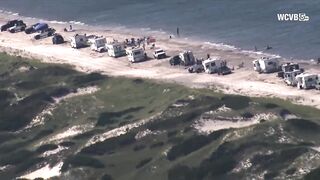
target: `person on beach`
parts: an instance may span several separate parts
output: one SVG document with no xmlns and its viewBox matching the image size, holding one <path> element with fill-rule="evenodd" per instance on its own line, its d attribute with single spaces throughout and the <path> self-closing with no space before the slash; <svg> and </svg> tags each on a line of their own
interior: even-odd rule
<svg viewBox="0 0 320 180">
<path fill-rule="evenodd" d="M 207 57 L 208 60 L 210 58 L 210 54 L 208 52 Z"/>
<path fill-rule="evenodd" d="M 180 37 L 180 31 L 178 26 L 177 29 L 177 37 Z"/>
<path fill-rule="evenodd" d="M 71 24 L 70 24 L 69 29 L 71 32 L 73 28 Z"/>
<path fill-rule="evenodd" d="M 254 46 L 254 51 L 257 52 L 258 51 L 257 46 Z"/>
</svg>

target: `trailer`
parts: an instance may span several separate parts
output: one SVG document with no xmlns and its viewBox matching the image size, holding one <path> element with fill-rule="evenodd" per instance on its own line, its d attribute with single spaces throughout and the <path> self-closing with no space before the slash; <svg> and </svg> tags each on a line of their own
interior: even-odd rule
<svg viewBox="0 0 320 180">
<path fill-rule="evenodd" d="M 124 56 L 126 55 L 126 51 L 125 47 L 123 43 L 115 42 L 114 43 L 106 44 L 107 51 L 109 56 L 111 57 L 115 57 L 115 58 Z"/>
<path fill-rule="evenodd" d="M 220 70 L 222 67 L 226 67 L 226 61 L 219 58 L 210 58 L 202 62 L 204 69 L 205 72 L 209 74 L 216 73 L 220 72 Z"/>
<path fill-rule="evenodd" d="M 297 81 L 296 76 L 302 73 L 303 72 L 299 69 L 294 69 L 296 70 L 284 72 L 284 81 L 287 85 L 291 86 L 295 86 L 297 85 Z"/>
<path fill-rule="evenodd" d="M 77 48 L 75 49 L 86 47 L 88 46 L 88 39 L 86 35 L 85 34 L 83 35 L 77 34 L 73 36 L 70 39 L 70 44 L 72 48 Z"/>
<path fill-rule="evenodd" d="M 106 42 L 106 38 L 102 37 L 95 37 L 93 38 L 89 38 L 88 41 L 89 45 L 90 43 L 91 50 L 102 53 L 103 52 L 107 51 Z"/>
<path fill-rule="evenodd" d="M 303 73 L 296 76 L 297 83 L 297 87 L 300 89 L 308 89 L 315 88 L 317 83 L 319 79 L 317 74 L 313 74 Z"/>
<path fill-rule="evenodd" d="M 260 73 L 269 73 L 278 72 L 280 69 L 279 63 L 279 59 L 277 58 L 262 57 L 262 58 L 252 61 L 254 70 Z"/>
<path fill-rule="evenodd" d="M 195 58 L 192 52 L 193 51 L 185 51 L 179 54 L 180 61 L 180 64 L 186 66 L 190 66 L 194 64 L 195 64 Z"/>
<path fill-rule="evenodd" d="M 300 69 L 300 67 L 298 63 L 294 63 L 290 62 L 292 63 L 286 63 L 281 65 L 281 70 L 282 71 L 278 72 L 278 77 L 283 78 L 284 78 L 285 74 L 285 73 L 290 72 L 297 70 L 301 70 L 299 71 L 303 72 L 303 69 Z"/>
<path fill-rule="evenodd" d="M 131 48 L 133 49 L 128 49 L 127 48 L 126 53 L 130 62 L 134 63 L 137 62 L 145 61 L 147 58 L 147 56 L 145 52 L 142 48 Z"/>
</svg>

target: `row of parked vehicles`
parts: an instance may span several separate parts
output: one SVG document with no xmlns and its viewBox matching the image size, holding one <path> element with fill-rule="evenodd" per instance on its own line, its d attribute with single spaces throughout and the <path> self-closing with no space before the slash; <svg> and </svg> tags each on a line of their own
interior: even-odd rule
<svg viewBox="0 0 320 180">
<path fill-rule="evenodd" d="M 207 72 L 205 73 L 211 74 L 216 73 L 220 75 L 226 75 L 232 73 L 231 69 L 227 66 L 227 62 L 226 61 L 221 59 L 222 58 L 215 57 L 209 58 L 205 60 L 203 59 L 196 59 L 191 51 L 185 51 L 183 52 L 182 52 L 178 55 L 172 57 L 169 61 L 170 65 L 174 66 L 177 65 L 188 66 L 188 72 L 191 73 L 196 73 Z"/>
<path fill-rule="evenodd" d="M 49 27 L 48 24 L 44 23 L 38 23 L 34 24 L 29 27 L 21 20 L 13 20 L 9 21 L 5 24 L 1 26 L 1 31 L 7 31 L 13 33 L 21 32 L 25 32 L 27 34 L 34 34 L 33 38 L 36 40 L 42 39 L 53 36 L 57 36 L 55 38 L 54 44 L 58 44 L 63 42 L 64 41 L 61 35 L 54 33 L 57 31 L 54 29 Z"/>
<path fill-rule="evenodd" d="M 270 73 L 277 72 L 278 77 L 283 79 L 286 84 L 290 86 L 295 86 L 299 88 L 300 89 L 310 89 L 314 88 L 320 90 L 320 75 L 311 73 L 307 73 L 302 69 L 298 63 L 290 63 L 280 64 L 279 58 L 275 58 L 263 57 L 261 58 L 253 61 L 253 66 L 254 70 L 260 73 Z"/>
</svg>

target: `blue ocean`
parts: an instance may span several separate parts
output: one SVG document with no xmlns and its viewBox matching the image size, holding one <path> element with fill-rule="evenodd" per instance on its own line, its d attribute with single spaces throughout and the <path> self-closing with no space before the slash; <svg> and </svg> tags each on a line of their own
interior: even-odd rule
<svg viewBox="0 0 320 180">
<path fill-rule="evenodd" d="M 240 0 L 168 0 L 108 0 L 0 0 L 0 9 L 18 13 L 23 16 L 42 18 L 50 20 L 67 21 L 79 21 L 91 25 L 96 25 L 110 27 L 123 27 L 135 29 L 139 29 L 143 28 L 158 31 L 166 32 L 169 34 L 175 34 L 178 26 L 181 34 L 180 35 L 191 40 L 199 40 L 204 42 L 221 43 L 239 48 L 245 50 L 253 50 L 255 46 L 259 50 L 264 50 L 267 45 L 273 48 L 267 52 L 274 54 L 278 54 L 286 58 L 313 59 L 320 57 L 320 0 Z M 307 22 L 291 21 L 278 21 L 277 13 L 304 13 L 311 18 Z"/>
</svg>

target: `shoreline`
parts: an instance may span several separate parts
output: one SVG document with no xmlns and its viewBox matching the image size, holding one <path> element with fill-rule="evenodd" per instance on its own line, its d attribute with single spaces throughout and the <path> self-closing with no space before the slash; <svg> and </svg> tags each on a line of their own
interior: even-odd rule
<svg viewBox="0 0 320 180">
<path fill-rule="evenodd" d="M 320 109 L 320 93 L 316 90 L 299 90 L 296 88 L 286 86 L 284 82 L 275 76 L 277 74 L 259 74 L 253 70 L 251 61 L 261 56 L 258 54 L 245 53 L 229 50 L 222 50 L 206 44 L 195 42 L 186 42 L 180 39 L 170 39 L 165 36 L 156 36 L 157 39 L 156 46 L 162 48 L 167 51 L 168 55 L 172 56 L 183 50 L 192 50 L 196 57 L 205 57 L 208 52 L 213 56 L 218 56 L 226 59 L 230 67 L 235 67 L 234 73 L 225 76 L 211 75 L 205 73 L 199 74 L 189 74 L 186 69 L 179 67 L 169 67 L 168 58 L 164 60 L 150 60 L 145 62 L 134 64 L 129 63 L 126 57 L 116 58 L 111 58 L 106 53 L 101 54 L 93 52 L 88 48 L 76 50 L 71 48 L 68 43 L 60 45 L 52 45 L 50 38 L 37 41 L 32 39 L 33 35 L 27 35 L 24 33 L 17 33 L 13 34 L 6 32 L 0 32 L 0 51 L 13 55 L 17 55 L 25 57 L 38 59 L 44 62 L 68 64 L 83 72 L 100 72 L 106 75 L 153 79 L 159 81 L 178 83 L 191 88 L 208 88 L 228 94 L 236 94 L 245 95 L 253 97 L 276 97 L 288 100 L 295 103 L 314 107 Z M 87 25 L 74 25 L 75 32 L 62 32 L 66 24 L 60 24 L 44 21 L 54 28 L 67 40 L 74 34 L 80 33 L 103 35 L 107 38 L 113 38 L 122 41 L 126 38 L 147 36 L 144 34 L 124 33 L 111 28 L 106 30 L 101 27 L 95 27 Z M 309 72 L 320 73 L 320 66 L 316 66 L 307 61 L 297 61 Z M 36 18 L 22 19 L 29 24 L 39 21 Z M 10 17 L 5 18 L 0 13 L 0 23 L 7 21 Z M 245 68 L 237 69 L 236 67 L 243 62 Z M 151 50 L 147 50 L 147 54 L 151 57 Z M 284 58 L 283 61 L 288 61 Z"/>
</svg>

